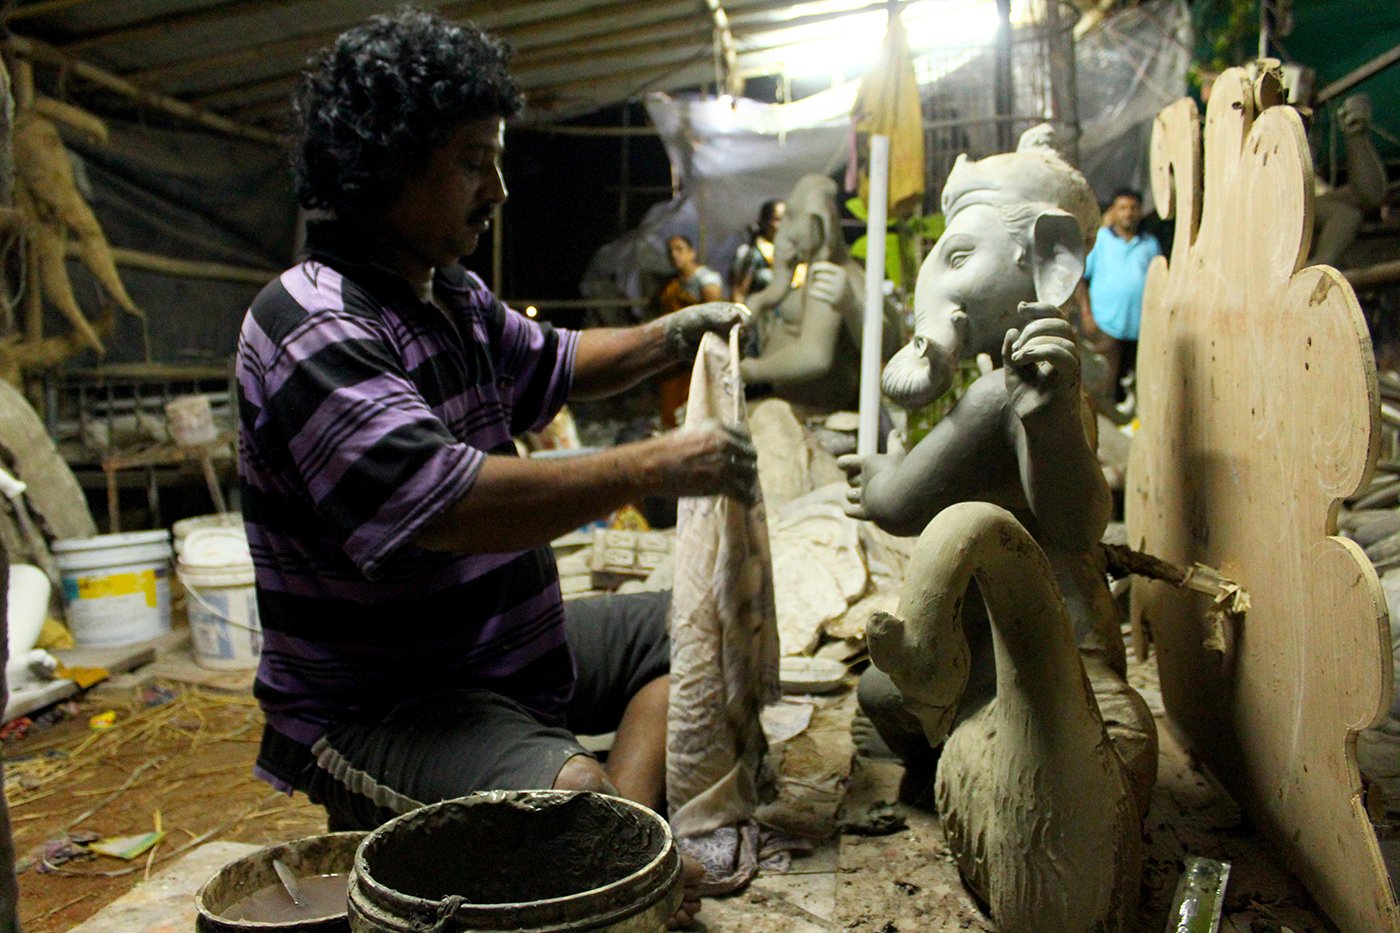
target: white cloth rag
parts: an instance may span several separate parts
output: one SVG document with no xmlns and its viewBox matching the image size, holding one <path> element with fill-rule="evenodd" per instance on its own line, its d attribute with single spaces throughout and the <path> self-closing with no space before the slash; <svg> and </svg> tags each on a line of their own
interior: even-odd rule
<svg viewBox="0 0 1400 933">
<path fill-rule="evenodd" d="M 760 719 L 763 706 L 779 698 L 779 646 L 766 524 L 761 497 L 751 507 L 729 496 L 686 498 L 679 503 L 671 618 L 670 704 L 667 746 L 667 795 L 671 826 L 684 851 L 712 850 L 721 839 L 733 848 L 744 838 L 758 840 L 752 817 L 766 786 L 763 767 L 767 746 Z M 707 420 L 720 420 L 738 427 L 747 421 L 739 372 L 737 327 L 726 344 L 712 333 L 705 336 L 694 364 L 685 424 L 689 428 Z M 743 886 L 757 869 L 756 859 L 736 853 L 729 863 L 753 866 L 738 877 L 708 878 L 708 894 Z"/>
</svg>

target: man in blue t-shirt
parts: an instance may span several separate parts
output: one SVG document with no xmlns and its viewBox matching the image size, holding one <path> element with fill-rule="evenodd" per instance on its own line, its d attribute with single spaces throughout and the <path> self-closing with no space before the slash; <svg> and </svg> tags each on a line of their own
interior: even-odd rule
<svg viewBox="0 0 1400 933">
<path fill-rule="evenodd" d="M 1134 369 L 1140 324 L 1142 300 L 1148 268 L 1153 258 L 1161 254 L 1160 244 L 1152 234 L 1138 230 L 1143 217 L 1142 197 L 1138 192 L 1127 188 L 1116 191 L 1105 215 L 1105 223 L 1098 231 L 1095 244 L 1086 261 L 1085 280 L 1088 287 L 1079 291 L 1082 325 L 1086 335 L 1106 357 L 1108 364 L 1108 385 L 1112 385 L 1115 399 L 1121 401 L 1125 396 L 1120 379 Z"/>
</svg>

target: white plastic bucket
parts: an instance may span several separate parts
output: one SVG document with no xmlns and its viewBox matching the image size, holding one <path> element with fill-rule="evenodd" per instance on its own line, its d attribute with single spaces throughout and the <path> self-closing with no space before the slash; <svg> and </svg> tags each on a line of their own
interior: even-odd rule
<svg viewBox="0 0 1400 933">
<path fill-rule="evenodd" d="M 258 664 L 262 640 L 254 583 L 254 570 L 242 526 L 237 528 L 219 527 L 195 529 L 186 538 L 176 570 L 189 598 L 186 604 L 196 664 L 212 670 L 243 670 L 255 668 Z"/>
<path fill-rule="evenodd" d="M 170 630 L 170 535 L 164 529 L 56 541 L 51 549 L 59 572 L 68 624 L 77 643 L 94 646 L 124 645 L 154 638 Z"/>
<path fill-rule="evenodd" d="M 51 585 L 49 579 L 39 567 L 27 564 L 14 564 L 10 568 L 7 596 L 7 634 L 8 656 L 12 659 L 22 656 L 32 648 L 38 639 L 48 612 L 51 593 Z"/>
<path fill-rule="evenodd" d="M 171 526 L 174 554 L 177 559 L 181 556 L 186 538 L 194 531 L 207 528 L 232 528 L 240 531 L 244 530 L 242 512 L 218 513 L 194 516 L 177 521 Z"/>
</svg>

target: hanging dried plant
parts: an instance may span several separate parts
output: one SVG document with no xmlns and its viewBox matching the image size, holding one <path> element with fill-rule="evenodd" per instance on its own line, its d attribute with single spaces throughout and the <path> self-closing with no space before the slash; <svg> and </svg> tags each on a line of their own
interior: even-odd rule
<svg viewBox="0 0 1400 933">
<path fill-rule="evenodd" d="M 101 339 L 77 302 L 65 263 L 68 241 L 74 241 L 81 261 L 116 304 L 132 315 L 142 316 L 119 278 L 108 242 L 90 207 L 79 193 L 67 153 L 55 124 L 34 110 L 26 107 L 17 114 L 13 129 L 13 149 L 16 174 L 15 199 L 27 232 L 29 248 L 34 251 L 39 280 L 29 286 L 41 288 L 43 296 L 68 320 L 83 343 L 101 354 L 105 349 Z"/>
</svg>

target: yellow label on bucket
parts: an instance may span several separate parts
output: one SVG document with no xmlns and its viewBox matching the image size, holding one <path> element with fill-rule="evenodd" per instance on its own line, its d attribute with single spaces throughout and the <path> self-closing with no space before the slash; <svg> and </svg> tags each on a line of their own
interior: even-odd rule
<svg viewBox="0 0 1400 933">
<path fill-rule="evenodd" d="M 135 573 L 112 574 L 98 577 L 81 577 L 77 578 L 78 598 L 83 599 L 98 599 L 140 594 L 144 594 L 147 606 L 153 608 L 158 607 L 155 570 L 146 570 Z"/>
</svg>

